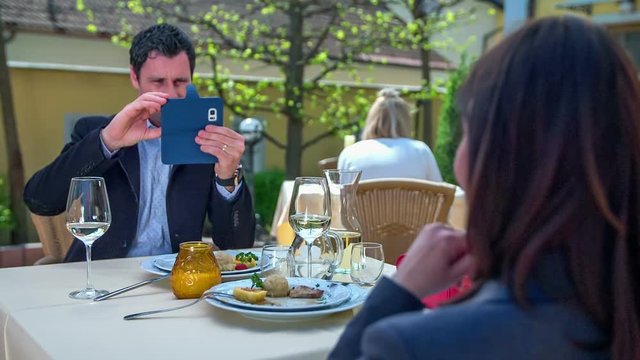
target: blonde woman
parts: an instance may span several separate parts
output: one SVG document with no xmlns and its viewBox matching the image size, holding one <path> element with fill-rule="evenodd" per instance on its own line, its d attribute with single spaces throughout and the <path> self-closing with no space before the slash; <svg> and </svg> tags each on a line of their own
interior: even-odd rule
<svg viewBox="0 0 640 360">
<path fill-rule="evenodd" d="M 339 157 L 338 168 L 348 170 L 362 170 L 362 180 L 378 178 L 413 178 L 441 182 L 442 177 L 436 161 L 430 148 L 423 142 L 410 138 L 411 118 L 411 110 L 409 104 L 400 97 L 398 91 L 391 89 L 383 89 L 369 111 L 362 134 L 362 140 L 344 149 Z"/>
</svg>

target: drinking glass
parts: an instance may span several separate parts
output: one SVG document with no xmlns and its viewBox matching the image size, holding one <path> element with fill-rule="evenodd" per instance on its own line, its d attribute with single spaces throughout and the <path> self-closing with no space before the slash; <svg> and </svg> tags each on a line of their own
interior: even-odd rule
<svg viewBox="0 0 640 360">
<path fill-rule="evenodd" d="M 382 245 L 378 243 L 366 242 L 353 244 L 350 263 L 351 267 L 350 275 L 352 280 L 357 283 L 363 285 L 372 285 L 378 280 L 382 273 L 384 266 L 384 254 Z"/>
<path fill-rule="evenodd" d="M 66 208 L 66 226 L 73 236 L 81 241 L 85 244 L 86 252 L 86 261 L 87 265 L 86 270 L 87 281 L 86 288 L 71 292 L 69 296 L 75 299 L 92 299 L 96 297 L 107 293 L 108 291 L 95 289 L 91 282 L 91 250 L 92 244 L 108 230 L 111 222 L 111 215 L 105 180 L 101 177 L 76 177 L 71 179 Z"/>
<path fill-rule="evenodd" d="M 350 170 L 331 169 L 323 171 L 326 179 L 327 179 L 330 195 L 332 211 L 332 217 L 329 230 L 340 236 L 344 247 L 344 255 L 334 273 L 343 274 L 348 274 L 350 271 L 350 255 L 353 244 L 361 242 L 361 228 L 358 219 L 355 200 L 356 192 L 361 175 L 361 170 Z"/>
<path fill-rule="evenodd" d="M 296 234 L 303 238 L 307 246 L 307 277 L 312 277 L 312 253 L 311 251 L 314 240 L 322 235 L 328 230 L 331 219 L 331 206 L 328 187 L 325 178 L 319 177 L 299 177 L 295 179 L 289 211 L 289 221 L 292 228 Z"/>
<path fill-rule="evenodd" d="M 286 277 L 292 277 L 294 273 L 294 258 L 292 248 L 288 246 L 268 245 L 263 247 L 259 263 L 261 274 L 264 278 L 270 275 L 280 275 Z"/>
</svg>

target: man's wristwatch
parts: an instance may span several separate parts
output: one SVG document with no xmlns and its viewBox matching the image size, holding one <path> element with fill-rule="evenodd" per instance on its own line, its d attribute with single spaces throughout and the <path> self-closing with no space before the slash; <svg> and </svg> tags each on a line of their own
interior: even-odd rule
<svg viewBox="0 0 640 360">
<path fill-rule="evenodd" d="M 236 170 L 235 170 L 234 174 L 231 178 L 223 179 L 217 176 L 217 174 L 215 175 L 215 179 L 216 183 L 222 186 L 227 187 L 237 187 L 243 178 L 242 164 L 241 166 L 240 164 Z"/>
</svg>

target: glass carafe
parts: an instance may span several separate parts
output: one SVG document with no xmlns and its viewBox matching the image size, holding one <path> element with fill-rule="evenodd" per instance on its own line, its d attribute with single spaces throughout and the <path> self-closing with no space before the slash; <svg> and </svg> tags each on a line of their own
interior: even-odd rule
<svg viewBox="0 0 640 360">
<path fill-rule="evenodd" d="M 181 299 L 190 298 L 198 298 L 207 290 L 213 286 L 221 283 L 221 271 L 212 250 L 212 245 L 199 241 L 180 243 L 180 247 L 171 275 L 171 283 L 173 292 L 177 298 Z"/>
<path fill-rule="evenodd" d="M 323 171 L 327 180 L 330 192 L 332 211 L 332 217 L 330 227 L 330 231 L 336 233 L 341 237 L 344 249 L 341 263 L 334 273 L 348 274 L 350 271 L 350 257 L 352 244 L 361 242 L 361 229 L 358 219 L 355 200 L 357 187 L 361 176 L 361 171 L 357 170 L 342 170 L 332 169 Z"/>
</svg>

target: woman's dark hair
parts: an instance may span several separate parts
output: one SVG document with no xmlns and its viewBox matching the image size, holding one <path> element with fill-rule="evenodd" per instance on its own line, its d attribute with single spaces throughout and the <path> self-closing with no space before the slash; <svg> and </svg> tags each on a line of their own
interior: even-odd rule
<svg viewBox="0 0 640 360">
<path fill-rule="evenodd" d="M 192 75 L 195 67 L 195 51 L 192 43 L 188 35 L 176 26 L 168 24 L 158 24 L 150 27 L 142 31 L 135 36 L 129 51 L 130 57 L 130 64 L 133 68 L 136 75 L 139 77 L 141 68 L 148 58 L 152 51 L 156 51 L 167 57 L 172 57 L 177 55 L 183 51 L 187 54 Z"/>
<path fill-rule="evenodd" d="M 635 69 L 623 51 L 603 28 L 577 17 L 553 17 L 532 22 L 505 39 L 478 61 L 459 93 L 459 104 L 466 124 L 469 161 L 467 195 L 469 203 L 468 235 L 471 251 L 477 261 L 479 280 L 502 278 L 522 305 L 526 305 L 525 283 L 531 279 L 533 269 L 546 254 L 560 254 L 576 294 L 575 299 L 609 336 L 613 359 L 640 359 L 640 164 L 640 90 Z"/>
</svg>

